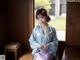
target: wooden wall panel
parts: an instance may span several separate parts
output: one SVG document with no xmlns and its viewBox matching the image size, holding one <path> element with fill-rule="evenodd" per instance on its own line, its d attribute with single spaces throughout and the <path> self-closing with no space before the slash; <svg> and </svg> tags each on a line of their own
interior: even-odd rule
<svg viewBox="0 0 80 60">
<path fill-rule="evenodd" d="M 69 45 L 76 46 L 80 46 L 80 2 L 68 2 L 67 5 L 67 18 L 66 22 L 67 20 L 66 25 L 66 43 Z"/>
<path fill-rule="evenodd" d="M 17 40 L 18 42 L 21 42 L 22 45 L 22 51 L 28 51 L 30 48 L 29 48 L 29 43 L 28 40 L 31 32 L 32 30 L 33 24 L 32 23 L 33 20 L 32 20 L 33 19 L 33 5 L 32 4 L 33 2 L 32 2 L 33 0 L 12 0 L 11 1 L 10 0 L 8 1 L 9 3 L 8 3 L 9 5 L 8 5 L 9 12 L 8 12 L 8 18 L 10 23 L 9 28 L 10 28 L 10 37 L 9 37 L 11 41 L 16 41 Z M 11 38 L 10 37 L 11 37 Z"/>
<path fill-rule="evenodd" d="M 6 45 L 7 44 L 11 42 L 18 42 L 22 45 L 21 46 L 22 53 L 27 52 L 31 50 L 29 44 L 29 40 L 28 42 L 29 38 L 29 37 L 32 31 L 33 27 L 33 21 L 34 23 L 33 18 L 34 18 L 33 13 L 34 15 L 33 8 L 34 10 L 33 5 L 33 1 L 35 0 L 0 0 L 0 52 L 1 52 L 5 49 L 3 49 Z"/>
</svg>

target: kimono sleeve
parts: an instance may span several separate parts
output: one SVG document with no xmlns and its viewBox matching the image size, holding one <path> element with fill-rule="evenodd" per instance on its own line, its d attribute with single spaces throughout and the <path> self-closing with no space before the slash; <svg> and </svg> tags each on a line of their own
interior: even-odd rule
<svg viewBox="0 0 80 60">
<path fill-rule="evenodd" d="M 52 27 L 52 39 L 51 40 L 48 44 L 48 45 L 50 48 L 54 53 L 55 56 L 58 48 L 58 40 L 56 35 L 56 31 L 54 27 L 54 30 Z"/>
<path fill-rule="evenodd" d="M 36 38 L 35 31 L 36 33 L 36 28 L 34 28 L 32 33 L 29 39 L 30 47 L 33 49 L 38 48 L 40 46 L 38 42 L 37 43 Z"/>
</svg>

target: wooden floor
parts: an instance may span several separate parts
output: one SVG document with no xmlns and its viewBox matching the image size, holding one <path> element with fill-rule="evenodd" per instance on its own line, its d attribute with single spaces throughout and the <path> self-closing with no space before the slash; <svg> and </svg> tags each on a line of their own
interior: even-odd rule
<svg viewBox="0 0 80 60">
<path fill-rule="evenodd" d="M 26 54 L 22 56 L 17 60 L 32 60 L 32 54 L 30 53 L 26 53 Z"/>
</svg>

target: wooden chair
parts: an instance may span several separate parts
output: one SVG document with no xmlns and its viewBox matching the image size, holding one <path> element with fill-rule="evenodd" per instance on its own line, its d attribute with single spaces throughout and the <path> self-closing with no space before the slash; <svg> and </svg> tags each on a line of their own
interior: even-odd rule
<svg viewBox="0 0 80 60">
<path fill-rule="evenodd" d="M 65 48 L 65 42 L 63 41 L 59 41 L 58 52 L 57 50 L 56 60 L 62 60 L 63 53 Z"/>
<path fill-rule="evenodd" d="M 9 55 L 9 52 L 12 52 L 14 53 L 12 57 L 14 56 L 14 58 L 12 59 L 17 60 L 18 58 L 18 53 L 20 56 L 21 51 L 20 50 L 20 44 L 18 43 L 10 43 L 7 45 L 6 46 L 4 49 L 4 51 L 6 58 L 6 60 L 7 60 L 12 56 L 9 56 L 13 54 L 11 53 Z M 8 56 L 7 57 L 7 55 L 8 55 Z"/>
</svg>

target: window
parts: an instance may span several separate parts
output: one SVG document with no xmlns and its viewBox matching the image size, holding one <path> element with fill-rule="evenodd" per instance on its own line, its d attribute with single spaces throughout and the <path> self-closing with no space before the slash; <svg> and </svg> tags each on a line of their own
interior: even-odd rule
<svg viewBox="0 0 80 60">
<path fill-rule="evenodd" d="M 48 12 L 51 19 L 51 21 L 49 22 L 49 26 L 50 25 L 56 28 L 58 40 L 63 41 L 65 41 L 65 37 L 66 33 L 65 35 L 66 31 L 66 0 L 35 0 L 35 11 L 36 13 L 36 9 L 41 8 L 39 7 L 44 7 Z M 37 25 L 37 22 L 35 18 L 35 25 Z"/>
</svg>

